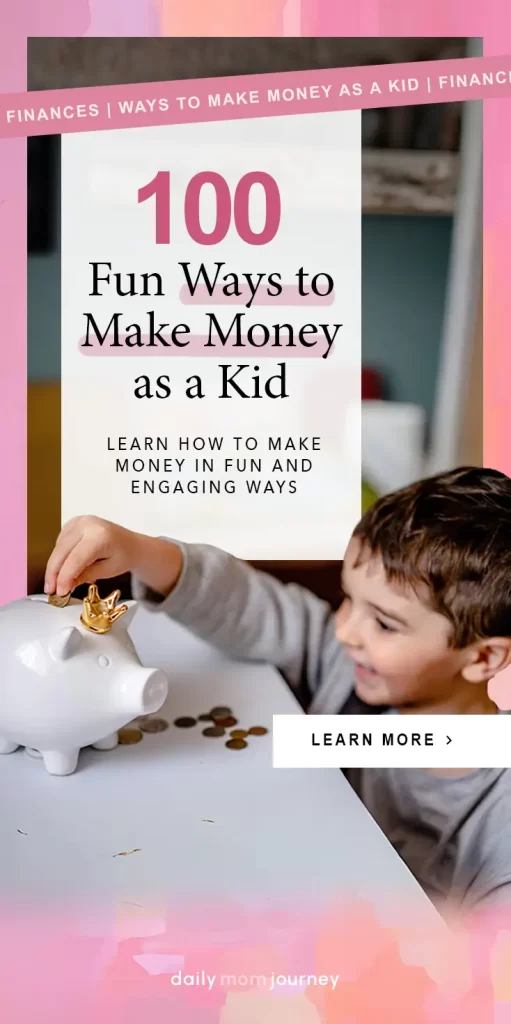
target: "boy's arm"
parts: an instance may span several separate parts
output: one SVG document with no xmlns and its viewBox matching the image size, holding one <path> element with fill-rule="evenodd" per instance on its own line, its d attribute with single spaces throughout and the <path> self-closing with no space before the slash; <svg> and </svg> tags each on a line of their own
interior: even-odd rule
<svg viewBox="0 0 511 1024">
<path fill-rule="evenodd" d="M 337 713 L 354 683 L 350 660 L 335 639 L 335 618 L 328 604 L 299 586 L 283 584 L 212 546 L 182 544 L 140 534 L 95 516 L 78 516 L 65 523 L 46 566 L 45 593 L 64 596 L 83 583 L 92 583 L 132 572 L 133 594 L 150 609 L 168 615 L 230 656 L 267 662 L 279 668 L 290 685 L 303 690 L 304 701 L 313 694 L 318 694 L 309 709 L 322 713 Z"/>
<path fill-rule="evenodd" d="M 290 685 L 295 687 L 306 680 L 310 693 L 314 693 L 322 681 L 324 660 L 333 644 L 336 648 L 334 616 L 329 605 L 304 588 L 294 584 L 286 585 L 217 548 L 207 545 L 190 545 L 172 541 L 181 551 L 182 567 L 180 575 L 170 594 L 165 598 L 151 590 L 134 575 L 132 582 L 133 596 L 142 602 L 149 610 L 163 612 L 229 656 L 271 663 L 281 671 Z"/>
</svg>

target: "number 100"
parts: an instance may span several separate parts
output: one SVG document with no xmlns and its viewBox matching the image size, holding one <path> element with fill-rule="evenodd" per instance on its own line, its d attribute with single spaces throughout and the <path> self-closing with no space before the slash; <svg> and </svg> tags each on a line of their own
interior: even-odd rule
<svg viewBox="0 0 511 1024">
<path fill-rule="evenodd" d="M 275 179 L 267 173 L 255 171 L 245 174 L 237 184 L 233 201 L 228 183 L 218 172 L 206 171 L 197 174 L 189 181 L 185 194 L 184 215 L 187 232 L 194 241 L 202 245 L 213 245 L 223 242 L 230 228 L 232 217 L 239 237 L 249 245 L 264 245 L 273 240 L 279 228 L 281 213 L 280 193 Z M 138 204 L 155 195 L 155 226 L 156 244 L 170 244 L 170 222 L 171 180 L 169 171 L 159 171 L 153 179 L 138 191 Z M 215 191 L 216 207 L 215 225 L 210 232 L 203 231 L 200 221 L 200 199 L 202 187 L 206 184 L 212 185 Z M 265 195 L 265 221 L 261 231 L 255 232 L 250 225 L 249 205 L 252 186 L 258 184 L 263 187 Z"/>
</svg>

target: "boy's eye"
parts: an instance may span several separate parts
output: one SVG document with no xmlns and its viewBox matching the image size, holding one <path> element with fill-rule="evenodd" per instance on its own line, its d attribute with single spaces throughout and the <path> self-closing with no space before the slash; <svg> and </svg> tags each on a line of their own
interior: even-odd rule
<svg viewBox="0 0 511 1024">
<path fill-rule="evenodd" d="M 377 618 L 376 621 L 379 628 L 385 631 L 390 632 L 396 632 L 395 628 L 392 627 L 387 624 L 380 619 Z"/>
</svg>

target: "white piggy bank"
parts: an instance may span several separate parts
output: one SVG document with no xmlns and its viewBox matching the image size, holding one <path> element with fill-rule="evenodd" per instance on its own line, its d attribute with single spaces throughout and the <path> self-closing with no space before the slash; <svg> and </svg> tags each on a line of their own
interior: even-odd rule
<svg viewBox="0 0 511 1024">
<path fill-rule="evenodd" d="M 81 624 L 82 602 L 73 600 L 64 608 L 53 607 L 45 597 L 35 596 L 13 602 L 0 608 L 0 753 L 10 753 L 23 746 L 40 752 L 48 772 L 55 775 L 66 775 L 75 772 L 80 748 L 91 745 L 103 751 L 117 746 L 117 730 L 138 716 L 158 711 L 167 697 L 168 684 L 163 672 L 142 667 L 127 629 L 136 609 L 136 602 L 131 602 L 128 610 L 105 635 L 95 635 Z"/>
</svg>

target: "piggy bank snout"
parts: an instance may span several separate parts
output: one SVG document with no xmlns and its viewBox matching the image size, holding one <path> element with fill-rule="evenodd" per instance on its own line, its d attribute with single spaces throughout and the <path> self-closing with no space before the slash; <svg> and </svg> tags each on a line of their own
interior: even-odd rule
<svg viewBox="0 0 511 1024">
<path fill-rule="evenodd" d="M 141 713 L 146 714 L 154 713 L 160 709 L 166 699 L 168 691 L 168 685 L 167 680 L 164 674 L 161 670 L 150 670 L 143 684 L 140 697 L 141 701 Z"/>
</svg>

